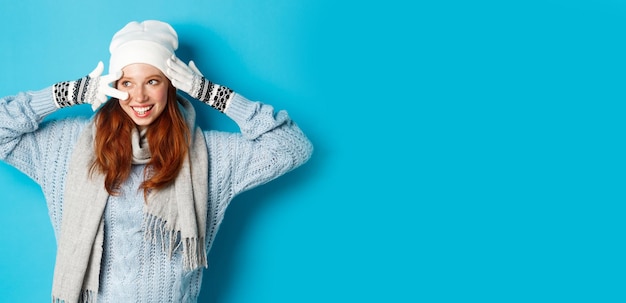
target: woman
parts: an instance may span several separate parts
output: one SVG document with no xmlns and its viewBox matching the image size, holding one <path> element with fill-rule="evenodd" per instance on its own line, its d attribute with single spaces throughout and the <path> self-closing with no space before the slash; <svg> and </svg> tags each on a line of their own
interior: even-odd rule
<svg viewBox="0 0 626 303">
<path fill-rule="evenodd" d="M 208 81 L 192 63 L 185 65 L 174 55 L 178 45 L 178 36 L 169 24 L 154 20 L 131 22 L 115 34 L 111 42 L 109 74 L 102 76 L 102 62 L 89 75 L 75 81 L 60 82 L 43 90 L 22 93 L 0 99 L 0 157 L 39 183 L 45 196 L 58 245 L 52 292 L 53 302 L 196 302 L 202 279 L 202 269 L 207 266 L 207 255 L 229 203 L 237 194 L 278 177 L 306 162 L 312 154 L 312 144 L 284 111 L 275 112 L 271 106 L 249 100 L 227 88 Z M 202 131 L 195 124 L 195 113 L 190 102 L 176 94 L 178 89 L 224 113 L 239 125 L 241 133 Z M 90 119 L 74 117 L 56 121 L 42 122 L 47 115 L 59 109 L 85 103 L 91 104 L 96 114 Z"/>
</svg>

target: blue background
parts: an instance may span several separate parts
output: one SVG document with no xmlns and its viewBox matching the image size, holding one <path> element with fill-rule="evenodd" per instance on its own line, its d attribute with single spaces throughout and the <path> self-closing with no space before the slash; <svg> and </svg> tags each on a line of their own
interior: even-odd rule
<svg viewBox="0 0 626 303">
<path fill-rule="evenodd" d="M 206 272 L 200 302 L 626 302 L 626 252 L 624 248 L 626 182 L 624 133 L 625 36 L 626 4 L 620 0 L 578 1 L 338 1 L 334 0 L 128 1 L 116 0 L 96 2 L 60 1 L 11 1 L 0 4 L 0 95 L 5 96 L 81 77 L 92 70 L 99 59 L 108 62 L 108 44 L 112 35 L 130 20 L 160 19 L 169 22 L 179 31 L 182 58 L 193 59 L 208 78 L 232 88 L 251 99 L 264 101 L 287 111 L 315 143 L 315 155 L 304 167 L 234 199 L 210 256 L 210 267 Z M 43 302 L 49 299 L 56 244 L 39 187 L 10 166 L 0 162 L 0 273 L 0 301 Z M 212 109 L 198 106 L 204 127 L 235 131 L 235 124 Z M 87 106 L 56 112 L 58 116 L 89 113 Z"/>
</svg>

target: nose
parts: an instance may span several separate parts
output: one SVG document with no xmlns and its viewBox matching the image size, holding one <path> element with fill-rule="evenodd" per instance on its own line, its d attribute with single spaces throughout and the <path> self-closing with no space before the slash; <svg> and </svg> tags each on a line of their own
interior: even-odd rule
<svg viewBox="0 0 626 303">
<path fill-rule="evenodd" d="M 136 87 L 135 87 L 130 95 L 132 96 L 132 99 L 138 102 L 143 102 L 147 101 L 148 97 L 148 96 L 144 87 L 140 85 Z"/>
</svg>

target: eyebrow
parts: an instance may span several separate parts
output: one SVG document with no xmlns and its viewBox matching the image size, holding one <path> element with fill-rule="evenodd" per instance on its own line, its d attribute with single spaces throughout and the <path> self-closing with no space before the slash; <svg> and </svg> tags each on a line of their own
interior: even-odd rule
<svg viewBox="0 0 626 303">
<path fill-rule="evenodd" d="M 149 78 L 154 78 L 156 77 L 161 78 L 165 77 L 159 74 L 153 74 L 153 75 L 146 77 Z"/>
<path fill-rule="evenodd" d="M 159 74 L 153 74 L 145 77 L 143 77 L 147 79 L 154 78 L 165 78 L 165 77 Z M 131 77 L 123 75 L 120 79 L 136 79 L 136 78 L 131 76 Z"/>
</svg>

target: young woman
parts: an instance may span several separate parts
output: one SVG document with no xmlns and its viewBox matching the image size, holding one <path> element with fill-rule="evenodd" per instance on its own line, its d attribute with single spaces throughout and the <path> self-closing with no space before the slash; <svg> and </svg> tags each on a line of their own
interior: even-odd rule
<svg viewBox="0 0 626 303">
<path fill-rule="evenodd" d="M 284 111 L 275 112 L 271 106 L 249 100 L 227 88 L 205 79 L 192 62 L 188 66 L 174 55 L 178 45 L 178 36 L 169 24 L 153 20 L 131 22 L 114 35 L 110 47 L 109 74 L 102 76 L 103 66 L 101 61 L 92 73 L 78 80 L 61 82 L 42 90 L 26 92 L 0 99 L 0 157 L 26 174 L 40 184 L 46 199 L 58 246 L 52 291 L 52 302 L 196 302 L 202 281 L 202 269 L 207 266 L 207 255 L 229 202 L 239 193 L 276 178 L 305 163 L 312 154 L 312 144 Z M 176 94 L 178 89 L 224 113 L 239 125 L 241 133 L 231 133 L 200 130 L 195 123 L 196 116 L 192 104 Z M 58 109 L 88 103 L 97 111 L 91 119 L 74 117 L 42 123 L 44 117 Z"/>
</svg>

